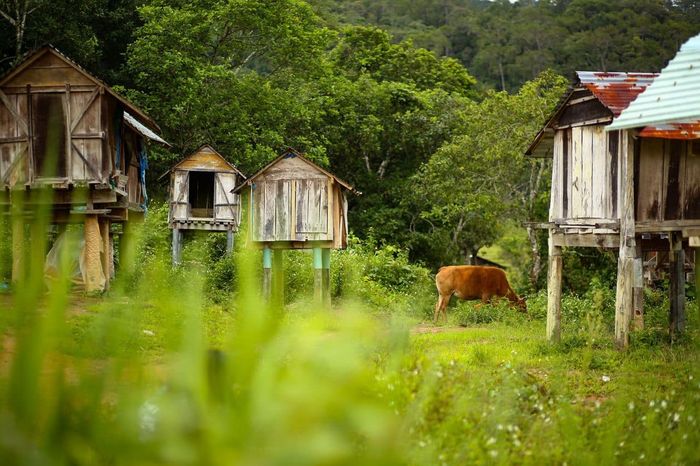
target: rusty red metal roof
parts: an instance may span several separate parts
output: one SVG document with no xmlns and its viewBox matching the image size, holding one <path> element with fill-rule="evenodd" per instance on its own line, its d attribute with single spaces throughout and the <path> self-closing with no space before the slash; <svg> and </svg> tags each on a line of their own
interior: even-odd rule
<svg viewBox="0 0 700 466">
<path fill-rule="evenodd" d="M 617 117 L 631 102 L 649 86 L 658 75 L 657 73 L 623 72 L 606 72 L 576 71 L 577 77 L 582 86 L 586 88 L 607 108 Z"/>
<path fill-rule="evenodd" d="M 681 123 L 673 123 L 661 124 L 654 126 L 646 126 L 639 134 L 640 137 L 671 139 L 678 139 L 685 140 L 700 139 L 700 121 L 693 121 L 695 122 Z"/>
</svg>

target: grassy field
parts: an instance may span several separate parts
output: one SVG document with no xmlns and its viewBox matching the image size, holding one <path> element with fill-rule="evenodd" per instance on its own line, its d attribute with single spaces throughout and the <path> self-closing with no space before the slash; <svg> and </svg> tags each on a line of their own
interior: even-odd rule
<svg viewBox="0 0 700 466">
<path fill-rule="evenodd" d="M 44 253 L 31 254 L 25 279 L 10 293 L 0 294 L 0 465 L 258 465 L 669 464 L 699 464 L 700 435 L 700 317 L 696 301 L 689 300 L 687 332 L 671 345 L 666 334 L 668 301 L 664 290 L 647 292 L 645 304 L 646 330 L 634 333 L 630 349 L 621 353 L 612 347 L 614 291 L 597 280 L 583 294 L 563 296 L 562 306 L 564 339 L 552 346 L 544 340 L 546 297 L 542 291 L 528 296 L 528 315 L 520 314 L 501 302 L 488 307 L 456 302 L 449 309 L 449 324 L 435 326 L 429 321 L 436 296 L 428 269 L 411 264 L 401 251 L 358 244 L 333 255 L 333 310 L 318 310 L 309 299 L 313 278 L 307 254 L 289 254 L 285 259 L 288 299 L 285 309 L 272 308 L 260 299 L 259 252 L 238 251 L 233 257 L 221 258 L 221 244 L 206 239 L 185 250 L 185 266 L 172 270 L 168 258 L 167 229 L 152 227 L 131 262 L 124 262 L 110 292 L 100 297 L 83 297 L 70 291 L 69 262 L 63 258 L 65 270 L 47 289 L 43 275 Z"/>
<path fill-rule="evenodd" d="M 331 312 L 307 311 L 309 304 L 290 306 L 284 314 L 264 307 L 252 294 L 240 297 L 231 307 L 200 301 L 189 285 L 149 299 L 115 293 L 105 298 L 73 298 L 59 313 L 46 299 L 39 302 L 35 321 L 28 323 L 12 311 L 21 307 L 16 298 L 1 296 L 4 335 L 1 366 L 0 455 L 9 464 L 508 464 L 699 464 L 700 348 L 697 332 L 697 307 L 689 306 L 690 332 L 674 345 L 648 335 L 662 334 L 660 329 L 637 335 L 632 347 L 623 353 L 614 349 L 608 327 L 579 323 L 584 329 L 566 326 L 564 342 L 555 346 L 545 343 L 542 317 L 517 315 L 506 307 L 453 305 L 449 325 L 436 326 L 415 316 L 369 313 L 360 304 L 338 303 Z M 248 299 L 255 312 L 240 312 Z M 43 334 L 43 343 L 37 346 L 36 332 Z"/>
</svg>

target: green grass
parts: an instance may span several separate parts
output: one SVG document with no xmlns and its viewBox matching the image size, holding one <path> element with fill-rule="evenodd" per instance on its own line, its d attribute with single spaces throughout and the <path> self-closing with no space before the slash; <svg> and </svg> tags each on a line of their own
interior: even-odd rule
<svg viewBox="0 0 700 466">
<path fill-rule="evenodd" d="M 188 266 L 172 270 L 162 241 L 146 236 L 136 262 L 122 264 L 121 277 L 104 297 L 71 296 L 66 279 L 60 280 L 48 291 L 43 288 L 43 254 L 32 254 L 25 280 L 15 286 L 13 294 L 0 294 L 0 328 L 3 350 L 0 356 L 0 465 L 190 465 L 211 464 L 301 465 L 625 464 L 698 464 L 700 436 L 700 317 L 696 301 L 688 305 L 688 332 L 671 346 L 664 333 L 667 300 L 658 291 L 647 294 L 647 330 L 633 334 L 630 350 L 619 352 L 612 347 L 613 291 L 596 282 L 584 296 L 563 297 L 563 340 L 555 346 L 544 341 L 545 294 L 530 295 L 527 314 L 518 313 L 503 302 L 489 307 L 455 301 L 448 311 L 450 325 L 427 324 L 435 301 L 427 270 L 409 264 L 405 256 L 395 251 L 358 247 L 335 255 L 333 310 L 320 310 L 311 302 L 307 272 L 289 274 L 294 300 L 283 309 L 272 308 L 259 298 L 259 253 L 239 250 L 223 270 L 212 267 L 217 244 L 194 244 Z M 286 258 L 287 267 L 303 267 L 309 257 L 299 254 Z M 233 293 L 222 284 L 235 272 Z"/>
</svg>

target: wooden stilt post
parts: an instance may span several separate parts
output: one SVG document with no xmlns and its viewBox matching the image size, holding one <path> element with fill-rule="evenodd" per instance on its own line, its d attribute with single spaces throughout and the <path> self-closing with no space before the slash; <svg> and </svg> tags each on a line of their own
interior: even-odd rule
<svg viewBox="0 0 700 466">
<path fill-rule="evenodd" d="M 233 250 L 234 246 L 234 234 L 233 230 L 228 229 L 230 230 L 227 230 L 227 243 L 226 250 L 227 254 L 231 254 Z"/>
<path fill-rule="evenodd" d="M 272 250 L 266 245 L 263 249 L 263 284 L 262 291 L 264 299 L 269 300 L 271 295 L 272 267 Z"/>
<path fill-rule="evenodd" d="M 617 347 L 621 349 L 627 347 L 629 343 L 629 329 L 634 307 L 633 293 L 634 281 L 634 260 L 636 253 L 634 205 L 634 141 L 629 131 L 622 131 L 620 140 L 621 144 L 620 151 L 620 178 L 621 182 L 620 215 L 620 239 L 617 280 L 615 324 L 615 342 Z"/>
<path fill-rule="evenodd" d="M 669 293 L 670 291 L 670 325 L 669 332 L 672 342 L 685 329 L 685 273 L 684 269 L 685 255 L 682 246 L 682 237 L 677 234 L 671 234 L 671 248 L 669 256 L 670 282 Z"/>
<path fill-rule="evenodd" d="M 105 286 L 105 280 L 102 263 L 102 238 L 97 214 L 87 214 L 85 218 L 84 229 L 84 262 L 85 268 L 84 272 L 85 280 L 85 291 L 88 293 L 94 293 L 103 291 Z"/>
<path fill-rule="evenodd" d="M 644 327 L 644 290 L 643 267 L 643 256 L 641 246 L 636 246 L 635 250 L 634 267 L 633 305 L 633 311 L 632 330 L 642 330 Z"/>
<path fill-rule="evenodd" d="M 15 283 L 22 281 L 24 277 L 24 268 L 26 264 L 26 257 L 24 220 L 21 215 L 13 215 L 11 220 L 12 224 L 12 282 Z"/>
<path fill-rule="evenodd" d="M 554 245 L 552 232 L 550 230 L 549 237 L 549 257 L 547 293 L 547 313 L 546 334 L 548 341 L 555 343 L 559 342 L 561 337 L 561 292 L 562 270 L 562 262 L 561 247 Z"/>
<path fill-rule="evenodd" d="M 173 266 L 179 265 L 181 261 L 181 250 L 182 232 L 177 228 L 173 228 L 172 239 L 172 260 Z"/>
<path fill-rule="evenodd" d="M 322 266 L 323 262 L 322 257 L 322 249 L 319 247 L 314 247 L 313 250 L 314 283 L 314 299 L 317 304 L 322 305 L 323 303 L 323 281 Z"/>
<path fill-rule="evenodd" d="M 323 302 L 324 307 L 330 308 L 331 304 L 331 298 L 330 275 L 330 266 L 331 248 L 324 248 L 322 251 L 322 270 Z"/>
<path fill-rule="evenodd" d="M 285 282 L 284 277 L 284 250 L 280 249 L 274 249 L 272 257 L 272 304 L 275 309 L 282 309 L 284 305 L 284 286 Z"/>
<path fill-rule="evenodd" d="M 110 239 L 111 220 L 102 217 L 99 221 L 99 225 L 102 243 L 101 254 L 101 260 L 103 272 L 105 279 L 104 289 L 108 290 L 110 286 L 111 272 L 113 259 L 111 250 Z"/>
</svg>

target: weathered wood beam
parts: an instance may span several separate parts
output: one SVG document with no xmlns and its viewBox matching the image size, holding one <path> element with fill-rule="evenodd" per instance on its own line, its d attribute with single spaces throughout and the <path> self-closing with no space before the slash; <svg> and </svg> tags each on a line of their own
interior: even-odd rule
<svg viewBox="0 0 700 466">
<path fill-rule="evenodd" d="M 611 249 L 620 247 L 620 239 L 619 235 L 611 234 L 584 234 L 586 235 L 556 233 L 552 232 L 551 236 L 554 246 L 561 247 L 586 247 L 607 248 Z"/>
<path fill-rule="evenodd" d="M 66 168 L 68 181 L 71 182 L 73 178 L 73 166 L 71 146 L 72 146 L 72 134 L 73 128 L 71 124 L 71 88 L 70 84 L 66 83 L 65 88 L 65 92 L 63 97 L 64 103 L 65 120 L 64 124 L 65 138 L 65 150 L 67 161 L 67 166 Z"/>
<path fill-rule="evenodd" d="M 629 344 L 629 330 L 633 309 L 634 259 L 636 254 L 634 212 L 634 142 L 629 131 L 622 131 L 620 141 L 621 158 L 620 175 L 621 184 L 620 215 L 620 230 L 616 301 L 615 326 L 615 342 L 618 349 L 626 348 Z"/>
<path fill-rule="evenodd" d="M 559 342 L 561 338 L 561 293 L 562 271 L 562 252 L 561 247 L 556 245 L 554 241 L 553 234 L 550 232 L 548 243 L 549 247 L 548 270 L 547 293 L 547 311 L 546 332 L 547 340 L 553 343 Z"/>
<path fill-rule="evenodd" d="M 679 334 L 683 332 L 685 328 L 685 272 L 684 268 L 685 258 L 685 252 L 682 246 L 682 240 L 679 235 L 674 234 L 670 239 L 669 264 L 670 277 L 669 296 L 670 304 L 669 329 L 669 333 L 671 341 L 675 340 Z"/>
</svg>

